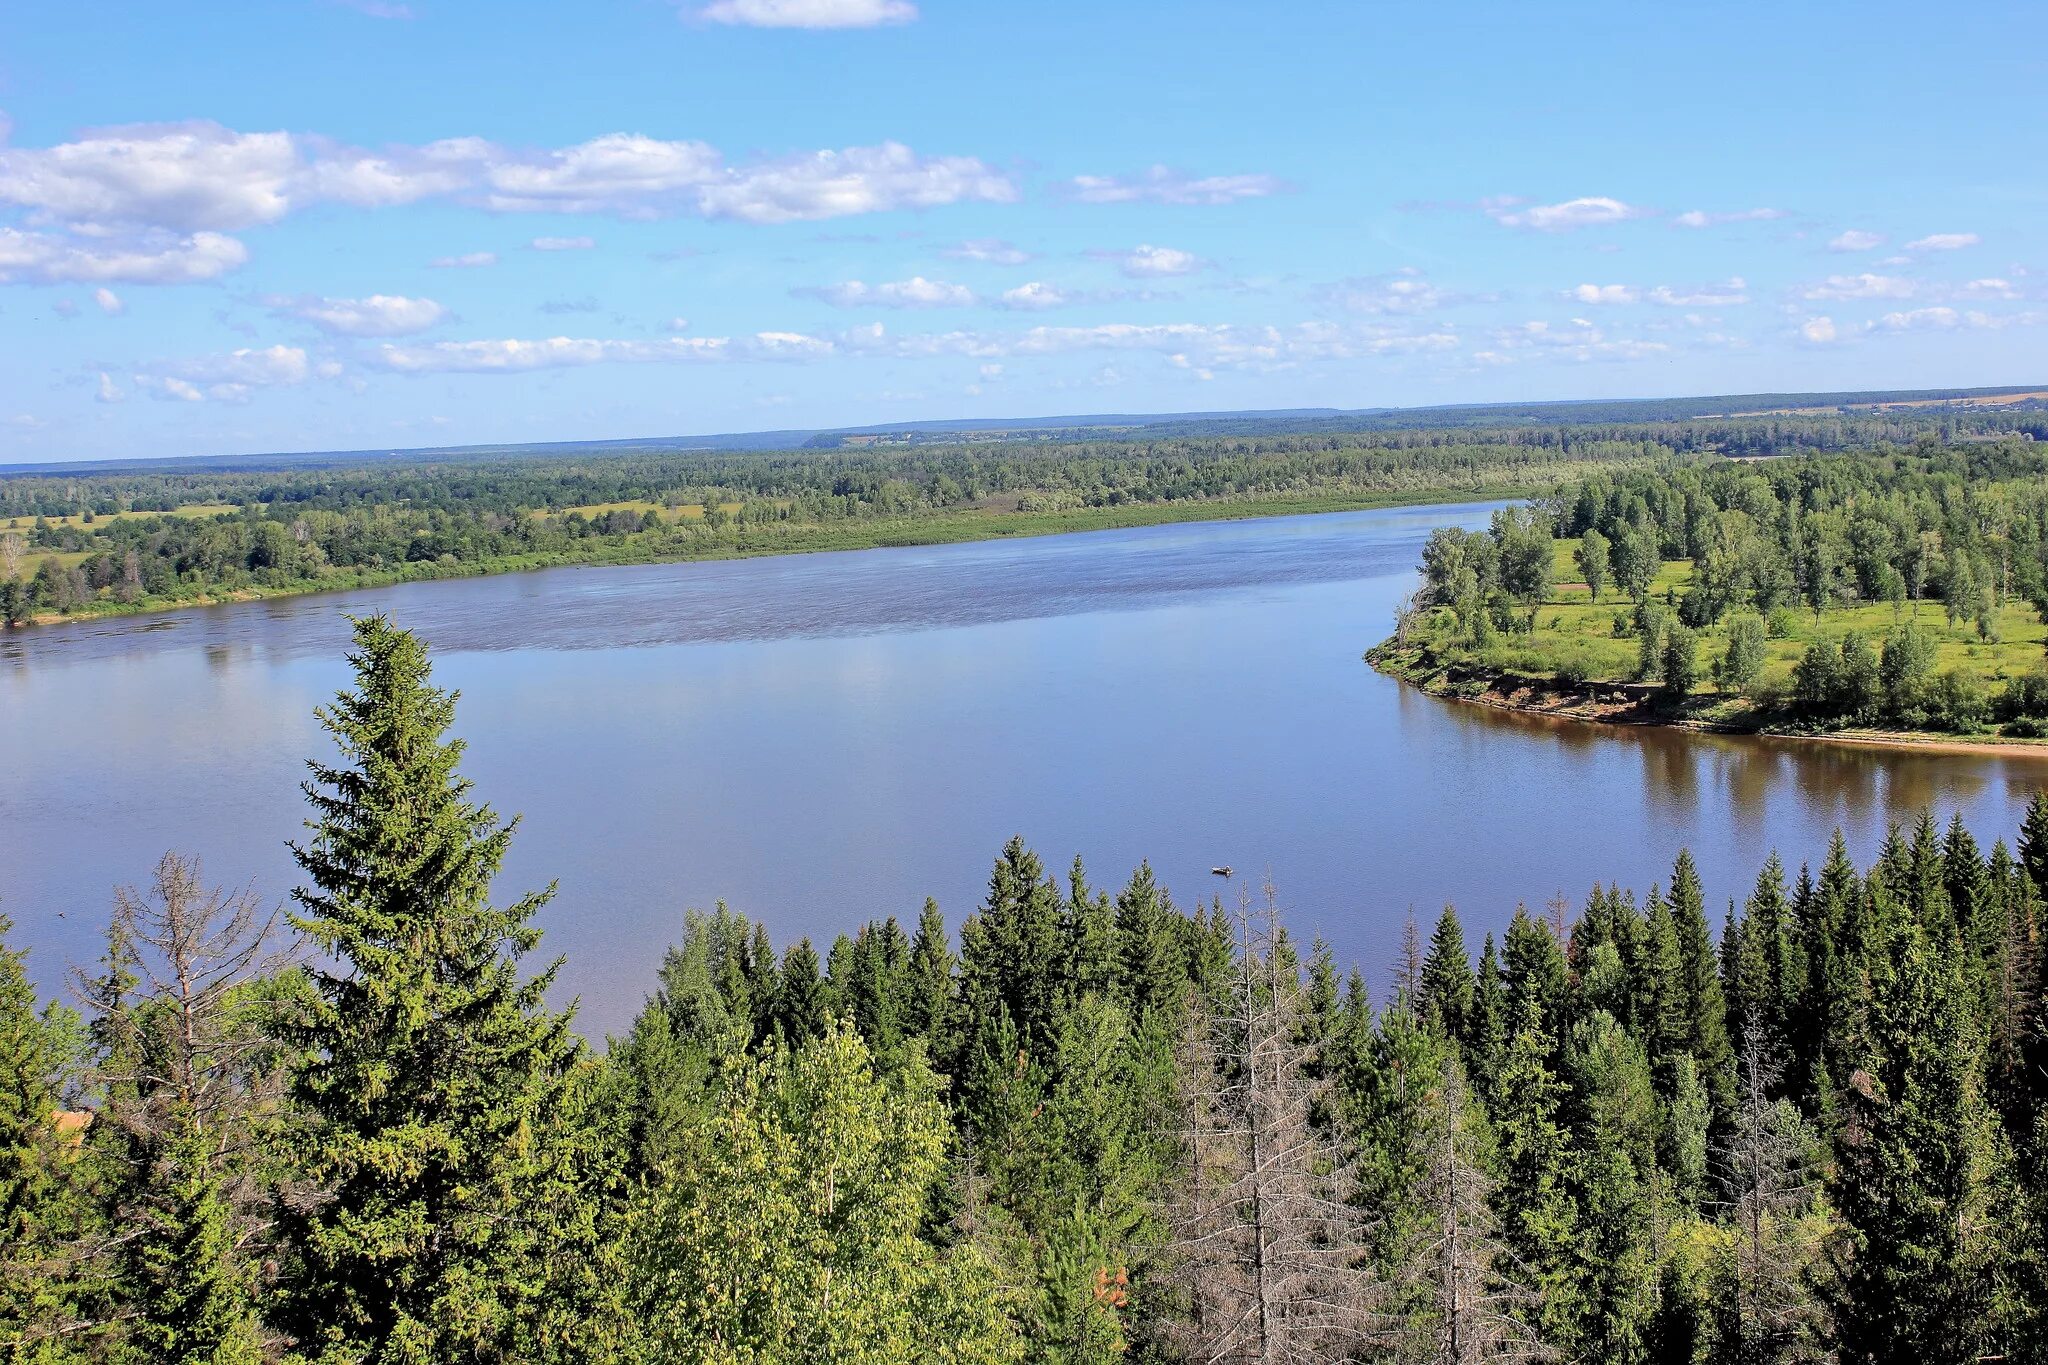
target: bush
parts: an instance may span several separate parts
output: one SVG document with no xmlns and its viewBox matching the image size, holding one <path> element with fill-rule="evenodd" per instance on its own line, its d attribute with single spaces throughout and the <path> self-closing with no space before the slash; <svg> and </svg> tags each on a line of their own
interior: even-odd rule
<svg viewBox="0 0 2048 1365">
<path fill-rule="evenodd" d="M 2031 717 L 2022 717 L 2005 722 L 2001 732 L 2007 737 L 2032 739 L 2048 737 L 2048 721 Z"/>
<path fill-rule="evenodd" d="M 2048 718 L 2048 672 L 2038 671 L 2010 679 L 1998 700 L 1996 709 L 1998 717 L 2008 721 L 2026 718 Z"/>
<path fill-rule="evenodd" d="M 1798 616 L 1792 608 L 1780 606 L 1772 609 L 1766 619 L 1767 635 L 1772 639 L 1784 639 L 1793 637 L 1798 625 Z"/>
<path fill-rule="evenodd" d="M 1926 699 L 1927 721 L 1936 727 L 1958 733 L 1974 733 L 1982 730 L 1990 715 L 1990 707 L 1981 686 L 1971 677 L 1959 671 L 1952 670 L 1942 674 L 1932 686 Z"/>
</svg>

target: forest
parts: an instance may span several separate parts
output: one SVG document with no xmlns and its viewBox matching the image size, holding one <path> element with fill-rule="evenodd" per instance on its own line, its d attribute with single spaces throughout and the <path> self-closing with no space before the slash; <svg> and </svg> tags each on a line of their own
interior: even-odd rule
<svg viewBox="0 0 2048 1365">
<path fill-rule="evenodd" d="M 2032 412 L 1940 408 L 1647 421 L 1616 419 L 1634 408 L 1585 405 L 1549 419 L 1296 434 L 1136 434 L 1128 438 L 770 452 L 615 449 L 316 459 L 228 468 L 141 463 L 69 473 L 0 471 L 0 623 L 129 612 L 188 603 L 579 563 L 616 563 L 853 548 L 1395 502 L 1538 495 L 1585 477 L 1665 460 L 1897 450 L 1923 438 L 1970 440 L 1987 433 L 2029 436 L 2042 424 Z"/>
<path fill-rule="evenodd" d="M 1860 868 L 1842 842 L 1770 856 L 1740 900 L 1712 904 L 1687 853 L 1642 894 L 1589 876 L 1584 902 L 1520 908 L 1474 952 L 1456 908 L 1408 929 L 1395 963 L 1342 968 L 1321 941 L 1299 942 L 1272 885 L 1181 904 L 1142 865 L 1114 892 L 1076 863 L 1057 877 L 1018 839 L 999 852 L 982 902 L 951 932 L 937 905 L 795 944 L 723 907 L 686 914 L 626 1035 L 589 1043 L 548 993 L 559 965 L 540 946 L 550 887 L 506 898 L 493 885 L 516 828 L 464 779 L 454 708 L 420 639 L 376 616 L 355 625 L 352 685 L 318 714 L 334 748 L 309 762 L 300 884 L 285 908 L 211 885 L 191 861 L 168 853 L 148 886 L 115 892 L 101 960 L 79 966 L 63 1000 L 40 1000 L 19 949 L 0 947 L 0 1357 L 22 1362 L 1115 1362 L 1910 1362 L 2048 1360 L 2048 1054 L 2040 909 L 2048 888 L 2048 794 L 2036 795 L 2014 842 L 1926 813 Z"/>
<path fill-rule="evenodd" d="M 1440 690 L 1483 688 L 1506 676 L 1561 695 L 1628 686 L 1640 712 L 1732 728 L 1822 731 L 1848 727 L 2038 738 L 2048 729 L 2048 455 L 2039 443 L 2010 440 L 1944 445 L 1929 436 L 1902 450 L 1757 461 L 1659 462 L 1591 475 L 1524 509 L 1505 510 L 1487 533 L 1438 530 L 1422 553 L 1422 588 L 1393 639 L 1374 653 L 1381 666 Z"/>
</svg>

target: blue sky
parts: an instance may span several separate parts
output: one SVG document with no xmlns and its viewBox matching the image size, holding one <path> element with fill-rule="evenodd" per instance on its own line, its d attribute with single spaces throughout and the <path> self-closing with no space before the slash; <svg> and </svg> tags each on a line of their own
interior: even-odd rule
<svg viewBox="0 0 2048 1365">
<path fill-rule="evenodd" d="M 2047 18 L 2039 5 L 1776 5 L 967 3 L 953 0 L 604 0 L 578 5 L 430 0 L 270 0 L 266 3 L 15 5 L 0 24 L 0 461 L 614 437 L 956 417 L 2048 382 Z"/>
</svg>

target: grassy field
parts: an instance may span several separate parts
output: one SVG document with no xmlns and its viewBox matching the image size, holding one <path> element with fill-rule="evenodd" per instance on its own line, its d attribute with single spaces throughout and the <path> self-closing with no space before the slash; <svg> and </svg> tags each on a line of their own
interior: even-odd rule
<svg viewBox="0 0 2048 1365">
<path fill-rule="evenodd" d="M 1720 693 L 1711 680 L 1713 667 L 1726 651 L 1727 620 L 1698 631 L 1701 689 L 1672 720 L 1736 729 L 1756 729 L 1773 719 L 1764 713 L 1775 696 L 1789 691 L 1794 668 L 1811 644 L 1857 632 L 1877 648 L 1885 637 L 1910 622 L 1936 642 L 1936 673 L 1956 670 L 1976 680 L 1985 693 L 1996 696 L 2010 678 L 2043 670 L 2048 631 L 2030 603 L 2008 599 L 1996 617 L 1996 640 L 1984 641 L 1971 621 L 1949 622 L 1940 603 L 1842 605 L 1818 615 L 1802 607 L 1774 613 L 1763 675 L 1749 696 Z M 1571 558 L 1576 542 L 1555 542 L 1556 583 L 1536 612 L 1536 630 L 1525 634 L 1504 633 L 1479 649 L 1455 638 L 1448 613 L 1424 616 L 1411 630 L 1408 648 L 1375 650 L 1375 663 L 1432 690 L 1474 695 L 1486 689 L 1469 675 L 1454 685 L 1448 674 L 1495 674 L 1519 680 L 1556 680 L 1560 691 L 1571 689 L 1577 680 L 1619 688 L 1634 681 L 1640 642 L 1626 629 L 1634 606 L 1624 595 L 1608 589 L 1596 603 Z M 1694 573 L 1690 561 L 1666 561 L 1651 585 L 1651 598 L 1682 597 Z M 1525 709 L 1558 710 L 1553 698 Z"/>
<path fill-rule="evenodd" d="M 115 520 L 162 516 L 201 518 L 217 517 L 234 513 L 239 510 L 234 504 L 202 503 L 183 505 L 171 512 L 139 511 L 124 511 L 96 515 L 91 524 L 85 521 L 82 514 L 45 518 L 48 525 L 61 527 L 68 526 L 74 527 L 97 526 Z M 27 529 L 35 523 L 33 518 L 15 517 L 5 522 L 6 529 Z"/>
</svg>

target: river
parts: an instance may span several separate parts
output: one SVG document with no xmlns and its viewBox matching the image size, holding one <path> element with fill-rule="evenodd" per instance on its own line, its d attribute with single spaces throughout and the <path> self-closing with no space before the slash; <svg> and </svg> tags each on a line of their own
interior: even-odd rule
<svg viewBox="0 0 2048 1365">
<path fill-rule="evenodd" d="M 1076 853 L 1112 889 L 1145 857 L 1184 903 L 1231 890 L 1209 872 L 1220 863 L 1255 881 L 1269 869 L 1301 938 L 1319 931 L 1383 991 L 1410 908 L 1426 930 L 1444 901 L 1458 903 L 1472 944 L 1513 912 L 1606 879 L 1645 889 L 1689 845 L 1715 908 L 1744 893 L 1768 850 L 1817 862 L 1837 825 L 1867 861 L 1890 823 L 1959 809 L 1984 841 L 2011 834 L 2048 765 L 2037 759 L 1913 752 L 1553 723 L 1431 700 L 1372 672 L 1359 655 L 1385 633 L 1429 529 L 1485 525 L 1489 507 L 1468 505 L 1164 526 L 1032 539 L 713 563 L 554 570 L 226 606 L 21 631 L 0 638 L 0 901 L 46 990 L 95 956 L 113 886 L 141 882 L 166 849 L 201 856 L 207 877 L 281 901 L 297 880 L 284 842 L 300 833 L 305 758 L 329 752 L 312 710 L 346 683 L 347 613 L 385 612 L 435 645 L 437 681 L 462 690 L 457 726 L 480 795 L 523 820 L 499 887 L 502 898 L 555 879 L 560 891 L 540 920 L 589 1036 L 624 1028 L 688 907 L 725 902 L 766 922 L 780 945 L 893 913 L 909 922 L 932 893 L 955 923 L 975 905 L 1001 842 L 1020 832 L 1060 874 Z"/>
</svg>

